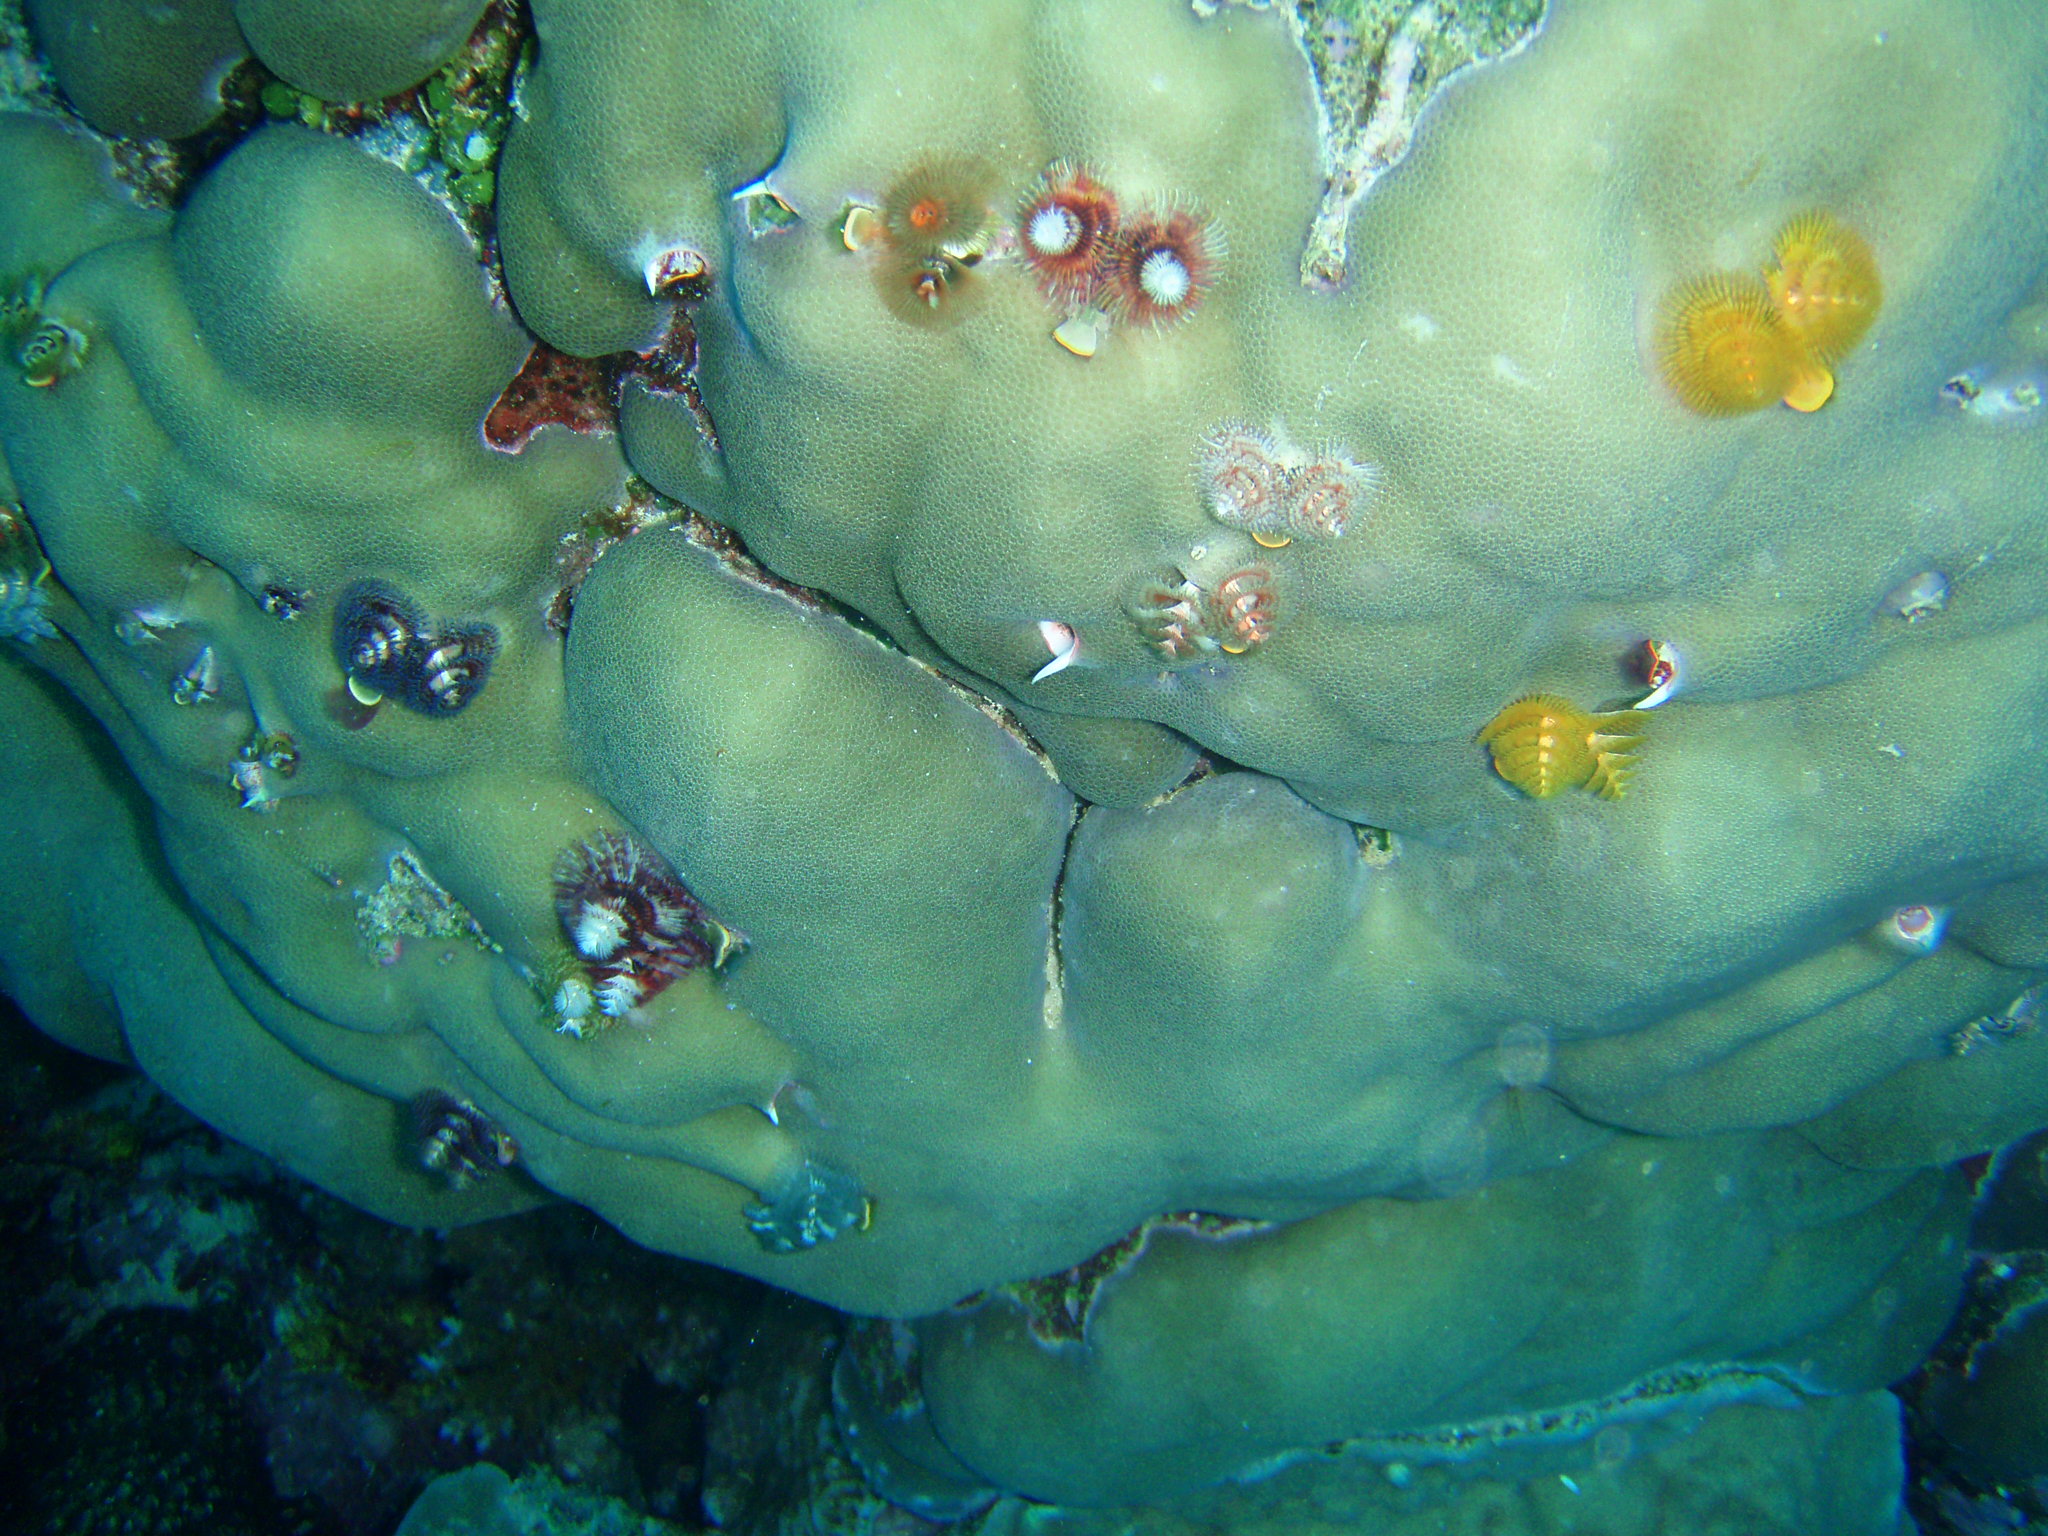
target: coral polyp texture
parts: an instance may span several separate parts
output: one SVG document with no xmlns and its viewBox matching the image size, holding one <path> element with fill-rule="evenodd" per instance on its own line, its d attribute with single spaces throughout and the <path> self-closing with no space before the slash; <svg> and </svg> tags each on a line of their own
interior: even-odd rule
<svg viewBox="0 0 2048 1536">
<path fill-rule="evenodd" d="M 14 864 L 0 943 L 6 986 L 54 1036 L 142 1069 L 219 1129 L 390 1219 L 443 1226 L 567 1198 L 658 1247 L 899 1324 L 841 1417 L 875 1488 L 933 1519 L 1045 1500 L 1091 1530 L 1298 1526 L 1309 1508 L 1374 1529 L 1603 1530 L 1556 1478 L 1685 1530 L 1893 1531 L 1898 1478 L 1881 1392 L 1927 1349 L 1958 1289 L 1969 1158 L 2048 1124 L 2048 1036 L 2030 1026 L 2048 970 L 2048 431 L 2048 31 L 2024 0 L 1258 6 L 1147 0 L 720 7 L 543 0 L 522 11 L 350 6 L 323 51 L 314 6 L 182 7 L 147 58 L 90 25 L 100 5 L 32 4 L 49 67 L 0 121 L 0 446 L 4 845 Z M 1739 1465 L 1769 1500 L 1707 1497 Z"/>
</svg>

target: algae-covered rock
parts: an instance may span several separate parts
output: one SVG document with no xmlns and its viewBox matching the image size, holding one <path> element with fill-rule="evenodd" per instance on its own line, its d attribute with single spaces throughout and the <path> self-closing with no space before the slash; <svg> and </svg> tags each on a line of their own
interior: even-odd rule
<svg viewBox="0 0 2048 1536">
<path fill-rule="evenodd" d="M 526 1536 L 529 1532 L 546 1531 L 552 1536 L 662 1536 L 679 1528 L 666 1521 L 636 1514 L 621 1501 L 567 1487 L 546 1473 L 528 1474 L 515 1481 L 490 1462 L 481 1462 L 437 1478 L 426 1487 L 398 1527 L 400 1536 Z"/>
<path fill-rule="evenodd" d="M 1318 1445 L 1420 1461 L 1539 1422 L 1560 1447 L 1654 1415 L 1754 1430 L 1748 1394 L 1865 1396 L 1913 1365 L 1955 1293 L 1964 1189 L 1943 1167 L 2048 1124 L 2039 1016 L 2048 976 L 2047 569 L 2047 36 L 2022 0 L 1957 10 L 1909 0 L 1287 8 L 1066 0 L 734 9 L 535 0 L 530 24 L 490 10 L 483 53 L 519 78 L 466 133 L 456 87 L 246 134 L 159 211 L 123 190 L 133 154 L 38 116 L 0 117 L 14 179 L 0 205 L 0 458 L 19 504 L 0 539 L 17 857 L 70 896 L 0 921 L 9 988 L 58 1036 L 141 1065 L 216 1124 L 376 1211 L 443 1222 L 562 1195 L 645 1241 L 877 1317 L 913 1319 L 923 1379 L 854 1409 L 879 1486 L 1148 1505 L 1290 1464 Z M 237 5 L 257 54 L 302 90 L 358 98 L 405 90 L 469 35 L 474 7 L 326 8 Z M 1755 1518 L 1876 1527 L 1867 1458 Z M 151 129 L 123 85 L 95 128 Z M 1814 1443 L 1876 1422 L 1845 1406 Z"/>
</svg>

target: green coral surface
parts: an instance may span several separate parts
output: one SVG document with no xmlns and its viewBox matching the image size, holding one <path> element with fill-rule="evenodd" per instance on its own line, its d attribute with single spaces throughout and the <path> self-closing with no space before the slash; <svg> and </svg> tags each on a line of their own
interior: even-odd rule
<svg viewBox="0 0 2048 1536">
<path fill-rule="evenodd" d="M 308 101 L 404 93 L 463 47 L 520 75 L 465 104 L 454 65 L 406 101 L 255 127 L 160 207 L 123 148 L 45 112 L 0 115 L 0 275 L 11 294 L 0 445 L 24 529 L 7 579 L 38 604 L 9 647 L 4 835 L 26 891 L 0 925 L 7 988 L 59 1039 L 142 1067 L 210 1122 L 374 1212 L 448 1224 L 564 1195 L 646 1242 L 910 1327 L 897 1405 L 865 1441 L 878 1487 L 1006 1490 L 1073 1506 L 1139 1504 L 1302 1461 L 1452 1464 L 1478 1444 L 1568 1441 L 1686 1405 L 1745 1437 L 1753 1402 L 1872 1392 L 1912 1366 L 1954 1301 L 1968 1185 L 1945 1167 L 2048 1123 L 2047 669 L 2048 39 L 2030 5 L 1821 0 L 1643 8 L 1609 0 L 1403 13 L 1040 0 L 744 8 L 533 0 L 530 43 L 472 5 L 195 7 L 152 75 L 91 42 L 92 4 L 31 6 L 60 86 L 99 132 L 181 134 L 233 27 Z M 1885 302 L 1819 411 L 1696 416 L 1659 378 L 1658 306 L 1690 278 L 1761 271 L 1788 220 L 1819 209 L 1869 241 Z M 689 886 L 719 954 L 613 1022 L 562 871 L 620 837 Z M 1502 780 L 1478 733 L 1530 694 L 1601 712 L 1638 701 L 1645 641 L 1677 653 L 1681 687 L 1647 715 L 1627 797 L 1527 797 Z M 1079 170 L 1114 194 L 1123 228 L 1193 223 L 1188 314 L 1147 318 L 1159 271 L 1042 284 L 1027 259 L 1030 200 Z M 1213 462 L 1234 429 L 1289 467 L 1338 464 L 1351 516 L 1285 541 L 1231 513 Z M 349 650 L 365 591 L 403 614 L 428 673 L 489 636 L 477 687 L 382 686 Z M 418 1095 L 489 1122 L 519 1172 L 437 1181 L 406 1139 Z M 1058 1339 L 1038 1325 L 1044 1281 L 1177 1212 L 1236 1220 L 1159 1230 L 1094 1266 Z M 1882 1456 L 1750 1528 L 1792 1529 L 1897 1474 Z M 1378 140 L 1359 125 L 1398 83 L 1429 97 Z M 915 246 L 923 195 L 958 204 L 952 240 Z M 1355 208 L 1338 180 L 1365 143 L 1388 163 Z M 1311 230 L 1342 280 L 1302 282 Z M 1863 1445 L 1881 1412 L 1828 1420 Z"/>
</svg>

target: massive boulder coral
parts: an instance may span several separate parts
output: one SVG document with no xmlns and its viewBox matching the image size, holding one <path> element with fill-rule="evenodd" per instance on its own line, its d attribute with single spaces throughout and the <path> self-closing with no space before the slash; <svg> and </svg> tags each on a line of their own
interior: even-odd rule
<svg viewBox="0 0 2048 1536">
<path fill-rule="evenodd" d="M 369 0 L 365 3 L 307 0 L 25 0 L 25 11 L 42 54 L 69 103 L 92 126 L 106 133 L 177 139 L 214 125 L 226 108 L 226 79 L 253 55 L 264 69 L 301 90 L 337 100 L 383 97 L 418 85 L 463 45 L 485 8 L 486 0 Z"/>
<path fill-rule="evenodd" d="M 1331 1446 L 1331 1468 L 1455 1460 L 1480 1443 L 1563 1457 L 1603 1425 L 1748 1399 L 1872 1393 L 1914 1361 L 1953 1299 L 1968 1183 L 1946 1167 L 2048 1122 L 2048 775 L 2042 774 L 2046 119 L 2048 44 L 2023 5 L 1723 4 L 1648 14 L 1576 0 L 1493 35 L 1475 7 L 1283 14 L 1169 4 L 798 7 L 774 14 L 541 0 L 487 221 L 386 131 L 349 140 L 276 125 L 243 138 L 167 213 L 130 196 L 98 141 L 41 116 L 0 119 L 19 187 L 0 208 L 17 376 L 0 386 L 0 443 L 22 513 L 8 528 L 12 845 L 69 904 L 21 906 L 0 929 L 9 988 L 60 1038 L 139 1063 L 222 1128 L 396 1220 L 470 1220 L 556 1192 L 646 1241 L 910 1327 L 924 1348 L 849 1355 L 842 1409 L 876 1485 L 925 1512 L 967 1512 L 1001 1489 L 1077 1505 L 1158 1501 Z M 1853 345 L 1794 344 L 1793 293 L 1861 304 Z M 1332 124 L 1383 120 L 1380 181 L 1360 200 Z M 1882 283 L 1811 276 L 1826 242 L 1866 244 Z"/>
</svg>

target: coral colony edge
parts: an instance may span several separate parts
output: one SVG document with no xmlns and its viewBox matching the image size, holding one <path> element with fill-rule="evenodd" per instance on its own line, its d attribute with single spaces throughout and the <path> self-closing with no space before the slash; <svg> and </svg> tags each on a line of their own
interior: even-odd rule
<svg viewBox="0 0 2048 1536">
<path fill-rule="evenodd" d="M 1982 1212 L 2048 1115 L 2048 432 L 2048 27 L 2025 1 L 1019 0 L 725 6 L 673 0 L 17 1 L 0 129 L 0 535 L 7 991 L 48 1035 L 145 1075 L 207 1124 L 367 1213 L 436 1230 L 571 1201 L 648 1248 L 726 1268 L 852 1315 L 828 1395 L 873 1520 L 1075 1531 L 1899 1532 L 1908 1528 L 1896 1381 L 1950 1360 L 1925 1401 L 1996 1493 L 2048 1474 L 2048 1391 L 2029 1369 L 2015 1259 L 1978 1355 L 1940 1341 L 1966 1290 L 1981 1301 Z"/>
</svg>

